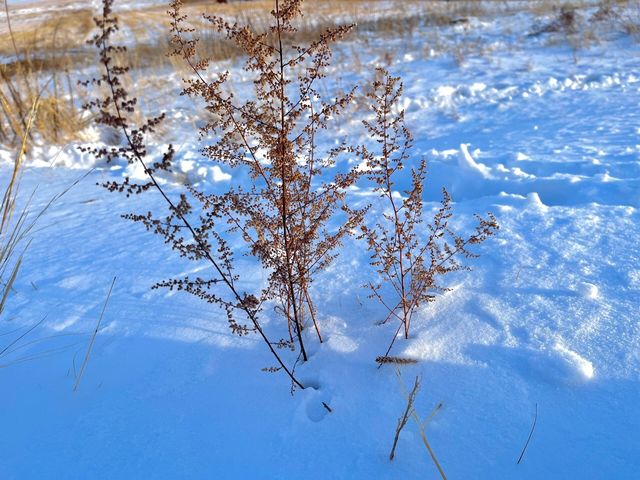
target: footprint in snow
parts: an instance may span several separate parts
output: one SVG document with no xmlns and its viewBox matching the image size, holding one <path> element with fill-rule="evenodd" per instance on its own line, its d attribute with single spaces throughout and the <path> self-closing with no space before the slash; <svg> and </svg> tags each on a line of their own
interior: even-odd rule
<svg viewBox="0 0 640 480">
<path fill-rule="evenodd" d="M 329 407 L 330 398 L 324 399 L 319 398 L 315 398 L 314 400 L 308 402 L 306 408 L 306 412 L 308 419 L 315 423 L 317 423 L 323 420 L 329 412 L 330 405 Z"/>
<path fill-rule="evenodd" d="M 314 423 L 317 423 L 323 420 L 331 411 L 331 394 L 320 389 L 319 385 L 308 379 L 301 379 L 302 383 L 307 387 L 298 394 L 303 397 L 301 404 L 298 410 L 298 414 Z"/>
</svg>

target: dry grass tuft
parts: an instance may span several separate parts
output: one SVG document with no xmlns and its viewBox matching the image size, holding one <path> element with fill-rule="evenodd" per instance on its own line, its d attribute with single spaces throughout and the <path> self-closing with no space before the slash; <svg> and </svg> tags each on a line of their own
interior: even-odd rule
<svg viewBox="0 0 640 480">
<path fill-rule="evenodd" d="M 32 225 L 27 224 L 27 206 L 15 217 L 16 200 L 17 200 L 24 156 L 26 149 L 28 135 L 33 123 L 39 104 L 35 102 L 31 108 L 20 148 L 17 154 L 7 183 L 4 187 L 4 192 L 0 206 L 0 315 L 3 311 L 5 304 L 12 289 L 22 262 L 25 246 L 25 239 Z"/>
<path fill-rule="evenodd" d="M 14 147 L 26 134 L 32 142 L 37 138 L 46 142 L 59 144 L 74 138 L 87 122 L 80 109 L 77 90 L 69 72 L 56 72 L 47 76 L 35 69 L 31 69 L 26 63 L 20 66 L 19 74 L 9 75 L 4 67 L 0 65 L 0 143 Z M 37 102 L 39 107 L 31 129 L 27 129 L 30 106 Z"/>
<path fill-rule="evenodd" d="M 7 56 L 15 54 L 13 42 L 18 47 L 18 53 L 23 59 L 27 58 L 34 59 L 51 51 L 64 51 L 78 47 L 89 34 L 93 26 L 92 18 L 94 14 L 91 9 L 85 9 L 74 10 L 72 14 L 46 15 L 36 21 L 13 23 L 11 31 L 7 30 L 0 33 L 0 55 Z"/>
<path fill-rule="evenodd" d="M 11 59 L 0 66 L 0 142 L 6 145 L 14 145 L 27 135 L 32 142 L 35 134 L 45 141 L 59 143 L 73 137 L 86 124 L 78 107 L 76 88 L 70 73 L 77 65 L 78 59 L 73 57 L 83 57 L 82 53 L 71 53 L 67 49 L 74 45 L 78 38 L 84 38 L 90 31 L 87 21 L 91 14 L 90 10 L 79 10 L 77 16 L 64 16 L 57 19 L 48 18 L 39 22 L 36 27 L 28 28 L 21 24 L 16 28 L 12 27 L 0 36 L 0 54 Z M 30 117 L 31 105 L 39 105 L 35 118 Z M 31 127 L 27 129 L 27 121 L 31 121 Z"/>
</svg>

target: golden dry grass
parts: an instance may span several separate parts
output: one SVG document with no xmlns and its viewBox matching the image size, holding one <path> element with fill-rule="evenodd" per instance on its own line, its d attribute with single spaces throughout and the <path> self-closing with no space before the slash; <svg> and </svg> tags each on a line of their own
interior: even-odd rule
<svg viewBox="0 0 640 480">
<path fill-rule="evenodd" d="M 628 4 L 634 0 L 566 0 L 562 1 L 540 0 L 521 1 L 507 0 L 404 0 L 393 2 L 382 0 L 307 0 L 304 5 L 304 15 L 300 33 L 301 38 L 311 37 L 328 26 L 353 22 L 358 23 L 358 33 L 374 32 L 381 35 L 407 34 L 424 25 L 447 25 L 472 17 L 503 15 L 525 10 L 540 15 L 552 14 L 562 6 L 574 8 L 590 7 L 606 1 L 617 4 Z M 43 14 L 21 16 L 13 20 L 13 34 L 21 54 L 30 58 L 31 67 L 40 70 L 49 70 L 59 65 L 59 56 L 46 55 L 46 52 L 64 52 L 68 62 L 77 69 L 90 64 L 92 57 L 87 53 L 86 40 L 90 37 L 93 26 L 93 15 L 98 14 L 85 7 L 74 11 L 50 12 Z M 264 30 L 268 24 L 273 6 L 272 0 L 253 0 L 220 4 L 209 1 L 190 0 L 183 8 L 191 24 L 201 33 L 203 53 L 215 60 L 232 58 L 240 53 L 233 46 L 211 33 L 208 23 L 202 18 L 202 13 L 218 15 L 252 25 L 257 31 Z M 119 18 L 125 38 L 134 45 L 129 49 L 134 65 L 144 67 L 168 63 L 163 54 L 167 49 L 168 19 L 165 6 L 148 6 L 135 11 L 124 11 Z M 8 29 L 4 28 L 0 30 L 0 55 L 12 55 L 14 48 Z M 4 67 L 8 74 L 18 69 L 9 62 Z"/>
<path fill-rule="evenodd" d="M 39 104 L 37 99 L 31 106 L 21 141 L 20 147 L 15 157 L 11 172 L 7 182 L 3 185 L 4 191 L 0 205 L 0 315 L 4 309 L 6 302 L 11 291 L 21 265 L 24 252 L 20 250 L 24 248 L 25 236 L 30 229 L 26 224 L 26 206 L 16 217 L 15 212 L 24 157 L 28 139 L 28 135 L 35 119 Z"/>
<path fill-rule="evenodd" d="M 0 67 L 0 142 L 6 145 L 14 145 L 27 135 L 31 141 L 36 135 L 44 141 L 60 144 L 73 138 L 86 124 L 87 120 L 83 115 L 80 108 L 82 101 L 78 96 L 76 84 L 68 71 L 53 71 L 45 75 L 42 71 L 30 68 L 28 63 L 18 66 L 10 75 Z M 38 101 L 39 107 L 33 121 L 32 129 L 27 128 L 30 106 Z"/>
<path fill-rule="evenodd" d="M 0 27 L 0 56 L 10 59 L 0 64 L 0 143 L 16 142 L 22 135 L 29 106 L 43 85 L 47 85 L 42 94 L 41 107 L 33 129 L 51 142 L 64 141 L 81 129 L 85 122 L 78 108 L 82 102 L 75 86 L 83 71 L 95 64 L 96 54 L 86 43 L 93 30 L 93 16 L 98 13 L 86 8 L 71 10 L 52 9 L 44 13 L 26 13 L 12 18 L 13 39 L 4 21 Z M 439 37 L 441 31 L 437 27 L 465 23 L 469 18 L 508 15 L 524 10 L 546 17 L 556 14 L 563 5 L 578 9 L 605 3 L 629 6 L 634 0 L 531 0 L 527 1 L 505 0 L 396 0 L 306 0 L 303 6 L 304 17 L 295 41 L 302 43 L 315 39 L 329 26 L 355 22 L 358 28 L 348 39 L 365 46 L 371 38 L 423 39 L 416 42 L 416 48 L 447 52 L 462 64 L 468 55 L 485 54 L 484 47 L 467 41 L 464 29 L 454 42 Z M 120 13 L 121 37 L 128 45 L 127 61 L 136 69 L 164 69 L 181 72 L 182 63 L 167 56 L 169 21 L 165 6 L 146 7 Z M 257 31 L 264 31 L 269 23 L 273 0 L 253 0 L 220 4 L 211 1 L 189 0 L 184 7 L 184 12 L 200 37 L 200 54 L 215 61 L 234 58 L 243 53 L 240 49 L 216 33 L 202 17 L 202 13 L 217 15 L 251 25 Z M 619 19 L 619 28 L 631 33 L 640 31 L 640 13 L 634 18 Z M 351 65 L 360 63 L 359 52 L 352 47 L 346 50 Z M 49 0 L 57 5 L 68 0 Z M 395 55 L 391 46 L 385 55 Z M 378 56 L 384 60 L 385 53 L 381 51 Z"/>
</svg>

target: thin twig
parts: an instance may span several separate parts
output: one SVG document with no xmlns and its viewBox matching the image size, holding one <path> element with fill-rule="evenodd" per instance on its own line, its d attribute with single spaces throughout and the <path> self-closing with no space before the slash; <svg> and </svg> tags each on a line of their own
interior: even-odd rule
<svg viewBox="0 0 640 480">
<path fill-rule="evenodd" d="M 534 432 L 536 426 L 538 414 L 538 406 L 536 402 L 535 407 L 535 412 L 533 421 L 530 432 L 527 439 L 525 444 L 517 461 L 516 464 L 520 464 L 522 460 L 530 442 Z"/>
<path fill-rule="evenodd" d="M 442 467 L 435 454 L 426 436 L 426 428 L 431 421 L 442 407 L 444 403 L 440 402 L 434 409 L 429 417 L 423 422 L 420 418 L 415 409 L 412 409 L 411 416 L 418 426 L 420 436 L 424 444 L 442 479 L 447 480 L 447 478 Z M 406 388 L 401 376 L 400 370 L 396 367 L 396 373 L 402 389 L 406 394 Z"/>
<path fill-rule="evenodd" d="M 389 456 L 390 460 L 393 460 L 395 455 L 395 451 L 399 437 L 401 431 L 407 423 L 409 416 L 413 410 L 413 406 L 416 395 L 420 387 L 420 377 L 416 376 L 415 382 L 412 390 L 408 397 L 407 401 L 407 405 L 403 415 L 399 418 L 398 423 L 395 434 L 392 448 Z"/>
</svg>

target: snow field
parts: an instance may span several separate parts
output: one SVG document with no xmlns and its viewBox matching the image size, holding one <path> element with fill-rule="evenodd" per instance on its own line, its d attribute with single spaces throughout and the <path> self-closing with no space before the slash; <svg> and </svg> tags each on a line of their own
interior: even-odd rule
<svg viewBox="0 0 640 480">
<path fill-rule="evenodd" d="M 429 210 L 437 209 L 442 185 L 454 196 L 456 229 L 470 230 L 474 213 L 495 212 L 502 230 L 480 248 L 473 272 L 458 272 L 445 280 L 451 289 L 418 313 L 410 340 L 397 340 L 394 352 L 419 361 L 400 370 L 407 389 L 417 374 L 423 378 L 415 409 L 424 420 L 439 403 L 443 405 L 425 431 L 449 479 L 634 478 L 639 468 L 640 390 L 640 261 L 637 240 L 640 236 L 639 45 L 617 34 L 577 54 L 577 64 L 568 45 L 547 45 L 537 38 L 520 41 L 514 32 L 528 30 L 531 18 L 517 16 L 486 21 L 478 33 L 494 46 L 490 55 L 470 56 L 461 67 L 448 56 L 425 58 L 410 51 L 398 56 L 390 70 L 403 76 L 408 124 L 416 139 L 416 153 L 430 160 L 426 194 Z M 152 193 L 131 201 L 98 188 L 93 183 L 142 172 L 125 165 L 101 165 L 71 147 L 34 147 L 22 186 L 25 193 L 38 186 L 33 212 L 90 167 L 98 168 L 56 204 L 34 236 L 0 329 L 0 347 L 15 328 L 26 328 L 46 316 L 43 325 L 17 349 L 0 358 L 0 420 L 7 434 L 0 438 L 0 478 L 385 478 L 439 478 L 412 421 L 401 434 L 395 461 L 388 460 L 394 428 L 406 402 L 393 365 L 378 369 L 373 360 L 386 349 L 395 325 L 375 325 L 385 313 L 360 286 L 374 274 L 362 245 L 349 239 L 339 259 L 313 284 L 325 344 L 309 342 L 311 359 L 295 371 L 308 388 L 291 396 L 284 375 L 260 372 L 272 362 L 257 338 L 232 336 L 223 313 L 185 295 L 148 288 L 166 277 L 201 272 L 204 267 L 180 261 L 159 239 L 120 219 L 119 214 L 160 208 L 160 198 Z M 184 180 L 212 190 L 246 180 L 240 172 L 203 162 L 189 126 L 172 131 L 179 149 L 176 175 L 163 180 L 174 195 Z M 78 393 L 71 390 L 112 277 L 117 282 Z M 248 258 L 239 258 L 245 289 L 258 289 L 267 276 Z M 364 185 L 349 198 L 378 212 L 383 207 Z M 516 463 L 538 409 L 535 433 L 520 466 Z M 269 332 L 279 331 L 277 315 L 266 310 L 263 322 Z M 189 106 L 180 98 L 173 116 L 182 117 Z M 356 132 L 360 117 L 355 116 L 342 129 Z M 99 131 L 86 132 L 96 143 L 105 139 Z M 11 160 L 11 152 L 0 150 L 2 160 Z"/>
</svg>

